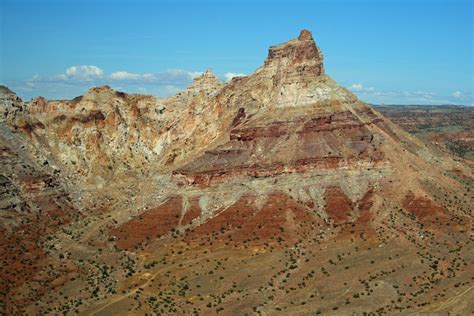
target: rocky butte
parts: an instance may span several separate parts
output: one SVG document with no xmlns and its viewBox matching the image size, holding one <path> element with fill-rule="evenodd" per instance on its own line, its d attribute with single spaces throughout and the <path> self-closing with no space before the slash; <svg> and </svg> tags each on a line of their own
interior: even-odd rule
<svg viewBox="0 0 474 316">
<path fill-rule="evenodd" d="M 45 100 L 42 96 L 25 103 L 6 87 L 0 88 L 1 115 L 0 137 L 2 169 L 1 224 L 0 313 L 113 315 L 120 314 L 345 314 L 450 313 L 467 314 L 473 311 L 472 171 L 467 165 L 413 137 L 339 85 L 325 73 L 322 54 L 309 31 L 303 29 L 298 38 L 270 47 L 266 61 L 252 74 L 223 83 L 208 69 L 185 90 L 167 99 L 115 91 L 107 86 L 91 88 L 85 95 L 69 100 Z"/>
</svg>

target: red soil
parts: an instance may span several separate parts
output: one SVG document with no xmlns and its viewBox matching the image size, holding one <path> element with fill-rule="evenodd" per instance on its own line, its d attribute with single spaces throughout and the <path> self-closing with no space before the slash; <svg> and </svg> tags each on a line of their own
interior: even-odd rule
<svg viewBox="0 0 474 316">
<path fill-rule="evenodd" d="M 141 244 L 145 241 L 150 239 L 154 239 L 168 233 L 178 225 L 182 207 L 182 196 L 175 196 L 170 198 L 164 203 L 153 209 L 149 210 L 114 229 L 112 229 L 109 233 L 117 238 L 117 246 L 123 249 L 131 250 Z"/>
<path fill-rule="evenodd" d="M 246 220 L 246 218 L 250 217 L 257 211 L 254 203 L 255 197 L 253 196 L 242 196 L 238 201 L 221 212 L 216 216 L 210 219 L 203 224 L 193 230 L 189 236 L 206 236 L 212 233 L 217 233 L 225 230 L 239 228 Z"/>
<path fill-rule="evenodd" d="M 0 226 L 0 302 L 4 301 L 4 306 L 0 306 L 0 315 L 4 310 L 7 315 L 21 312 L 24 304 L 22 300 L 14 299 L 8 295 L 12 291 L 31 279 L 43 269 L 42 260 L 46 258 L 45 254 L 39 242 L 43 238 L 52 233 L 63 224 L 70 222 L 70 216 L 74 211 L 60 195 L 52 195 L 48 196 L 39 196 L 32 199 L 31 202 L 42 211 L 42 216 L 33 216 L 28 206 L 25 206 L 28 211 L 23 214 L 17 214 L 19 222 L 25 221 L 27 224 L 22 223 L 10 231 Z M 38 297 L 42 296 L 47 291 L 50 284 L 47 283 L 36 290 L 34 295 Z"/>
<path fill-rule="evenodd" d="M 367 224 L 372 219 L 372 215 L 370 211 L 374 203 L 374 194 L 373 189 L 369 189 L 363 197 L 358 203 L 359 215 L 356 221 L 356 224 Z"/>
<path fill-rule="evenodd" d="M 341 223 L 347 221 L 349 217 L 352 210 L 352 203 L 345 194 L 339 187 L 328 187 L 325 192 L 326 211 L 336 222 Z"/>
<path fill-rule="evenodd" d="M 408 192 L 402 204 L 404 208 L 415 215 L 419 220 L 424 221 L 428 221 L 433 220 L 437 221 L 441 219 L 445 219 L 446 215 L 444 209 L 429 199 L 424 197 L 416 197 L 412 192 Z"/>
<path fill-rule="evenodd" d="M 254 243 L 262 243 L 277 239 L 279 237 L 286 239 L 299 236 L 296 232 L 301 226 L 315 224 L 315 219 L 308 213 L 304 207 L 297 203 L 288 196 L 281 193 L 272 193 L 268 197 L 261 209 L 257 208 L 255 201 L 255 196 L 243 196 L 235 203 L 221 212 L 215 217 L 193 230 L 188 234 L 187 239 L 206 238 L 214 234 L 223 234 L 225 238 L 219 237 L 215 241 L 248 241 Z"/>
</svg>

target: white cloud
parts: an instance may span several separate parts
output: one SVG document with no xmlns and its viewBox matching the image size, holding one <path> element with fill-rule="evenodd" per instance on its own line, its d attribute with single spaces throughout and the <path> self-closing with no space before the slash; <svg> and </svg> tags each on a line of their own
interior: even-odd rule
<svg viewBox="0 0 474 316">
<path fill-rule="evenodd" d="M 69 80 L 69 77 L 65 74 L 61 74 L 54 76 L 51 78 L 52 80 L 65 81 Z"/>
<path fill-rule="evenodd" d="M 113 80 L 136 80 L 140 75 L 123 71 L 119 71 L 111 74 L 110 77 Z"/>
<path fill-rule="evenodd" d="M 68 78 L 72 78 L 78 80 L 91 81 L 94 79 L 100 78 L 104 73 L 103 70 L 96 66 L 90 65 L 83 65 L 79 66 L 72 66 L 66 69 L 66 75 Z"/>
<path fill-rule="evenodd" d="M 190 75 L 193 79 L 203 74 L 205 72 L 189 72 Z"/>
<path fill-rule="evenodd" d="M 70 66 L 62 73 L 51 75 L 42 75 L 36 74 L 29 79 L 17 82 L 10 86 L 17 91 L 23 91 L 21 96 L 27 99 L 35 96 L 42 95 L 48 98 L 69 98 L 74 97 L 82 93 L 92 86 L 109 85 L 115 89 L 133 92 L 146 93 L 163 96 L 170 96 L 187 87 L 193 80 L 197 76 L 201 75 L 202 72 L 173 69 L 155 73 L 136 73 L 123 70 L 107 73 L 97 66 L 89 65 Z"/>
<path fill-rule="evenodd" d="M 224 76 L 226 81 L 230 81 L 232 78 L 237 77 L 245 76 L 246 75 L 242 73 L 238 73 L 228 72 L 224 74 Z"/>
<path fill-rule="evenodd" d="M 109 78 L 113 80 L 133 81 L 146 82 L 152 82 L 156 80 L 156 75 L 147 73 L 143 74 L 139 74 L 131 73 L 127 71 L 117 71 L 110 74 Z"/>
<path fill-rule="evenodd" d="M 465 95 L 460 91 L 456 91 L 452 93 L 452 96 L 455 98 L 461 98 Z"/>
<path fill-rule="evenodd" d="M 355 83 L 348 87 L 348 89 L 354 92 L 370 92 L 375 91 L 375 88 L 373 87 L 364 87 L 364 85 L 360 83 Z"/>
<path fill-rule="evenodd" d="M 171 85 L 167 85 L 163 87 L 162 90 L 165 95 L 173 95 L 182 90 L 179 87 Z"/>
<path fill-rule="evenodd" d="M 429 104 L 433 105 L 438 104 L 468 104 L 472 103 L 473 97 L 472 93 L 467 93 L 459 91 L 456 91 L 449 95 L 444 95 L 436 92 L 420 90 L 412 91 L 383 90 L 379 90 L 373 87 L 366 87 L 361 83 L 354 83 L 347 88 L 357 94 L 361 99 L 371 103 L 402 104 Z"/>
<path fill-rule="evenodd" d="M 360 83 L 356 83 L 354 84 L 350 85 L 352 86 L 347 87 L 352 90 L 357 91 L 361 90 L 363 87 L 364 86 Z"/>
<path fill-rule="evenodd" d="M 193 72 L 177 69 L 172 69 L 164 72 L 158 73 L 155 76 L 155 80 L 161 83 L 165 83 L 169 85 L 173 85 L 180 84 L 184 82 L 189 83 L 196 77 L 202 74 L 202 72 Z"/>
<path fill-rule="evenodd" d="M 51 76 L 41 76 L 37 74 L 30 78 L 27 82 L 67 84 L 76 85 L 80 84 L 85 85 L 95 85 L 110 84 L 120 82 L 131 84 L 153 84 L 167 86 L 185 86 L 191 83 L 194 78 L 202 74 L 202 72 L 189 71 L 177 69 L 167 70 L 163 72 L 155 73 L 147 73 L 141 74 L 124 71 L 117 71 L 107 75 L 100 67 L 90 65 L 88 66 L 72 66 L 66 69 L 64 73 Z"/>
<path fill-rule="evenodd" d="M 157 75 L 149 73 L 141 74 L 132 73 L 125 71 L 117 71 L 119 72 L 114 72 L 108 77 L 112 80 L 121 81 L 125 81 L 139 83 L 141 82 L 144 83 L 150 82 L 149 83 L 157 82 Z"/>
</svg>

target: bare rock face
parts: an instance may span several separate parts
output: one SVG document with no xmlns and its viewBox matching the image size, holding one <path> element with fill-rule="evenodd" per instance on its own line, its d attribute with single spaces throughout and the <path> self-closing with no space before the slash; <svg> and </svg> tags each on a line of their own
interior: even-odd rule
<svg viewBox="0 0 474 316">
<path fill-rule="evenodd" d="M 0 106 L 1 114 L 0 112 L 1 117 L 0 118 L 1 122 L 7 122 L 13 120 L 23 109 L 23 103 L 21 99 L 13 92 L 4 86 L 0 86 L 0 102 L 1 108 Z"/>
<path fill-rule="evenodd" d="M 206 125 L 200 125 L 200 118 L 206 111 L 207 101 L 221 85 L 213 74 L 209 71 L 196 79 L 190 88 L 177 97 L 166 100 L 158 100 L 154 97 L 135 94 L 131 95 L 115 91 L 108 86 L 92 88 L 84 95 L 71 100 L 60 100 L 48 101 L 40 96 L 24 106 L 4 106 L 4 116 L 12 127 L 25 133 L 37 147 L 52 154 L 56 163 L 63 168 L 74 182 L 102 187 L 112 178 L 127 176 L 142 176 L 160 168 L 164 169 L 187 154 L 197 150 L 202 144 L 192 144 L 190 139 L 201 132 L 217 134 L 214 123 L 218 117 L 210 117 Z"/>
<path fill-rule="evenodd" d="M 323 56 L 313 39 L 311 32 L 304 30 L 302 30 L 298 38 L 280 45 L 270 47 L 267 59 L 265 62 L 265 66 L 270 67 L 276 67 L 281 68 L 281 72 L 287 70 L 286 76 L 309 76 L 313 79 L 324 74 L 323 61 Z"/>
<path fill-rule="evenodd" d="M 221 89 L 223 85 L 212 71 L 211 69 L 207 69 L 203 74 L 195 78 L 191 85 L 182 93 L 178 96 L 186 95 L 186 94 L 190 97 L 194 97 L 200 95 L 201 93 L 207 95 L 205 96 L 213 95 Z"/>
</svg>

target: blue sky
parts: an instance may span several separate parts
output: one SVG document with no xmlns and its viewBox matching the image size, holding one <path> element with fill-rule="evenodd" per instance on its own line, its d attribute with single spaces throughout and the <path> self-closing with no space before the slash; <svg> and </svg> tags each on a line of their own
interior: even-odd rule
<svg viewBox="0 0 474 316">
<path fill-rule="evenodd" d="M 7 85 L 25 99 L 40 95 L 50 98 L 70 98 L 82 94 L 92 85 L 107 84 L 119 90 L 167 96 L 188 85 L 194 76 L 210 67 L 223 80 L 235 74 L 250 74 L 264 62 L 268 47 L 297 37 L 303 27 L 311 30 L 318 45 L 324 53 L 326 72 L 339 83 L 351 89 L 363 100 L 374 103 L 444 104 L 448 103 L 474 105 L 473 0 L 416 0 L 276 1 L 196 1 L 28 0 L 0 0 L 0 83 Z"/>
</svg>

